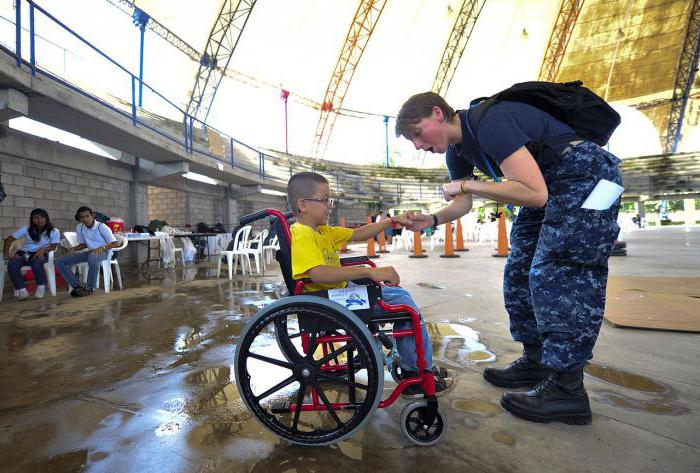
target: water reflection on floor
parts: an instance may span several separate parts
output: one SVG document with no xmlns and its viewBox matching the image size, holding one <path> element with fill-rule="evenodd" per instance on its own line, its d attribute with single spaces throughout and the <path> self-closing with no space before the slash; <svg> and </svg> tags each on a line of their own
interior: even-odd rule
<svg viewBox="0 0 700 473">
<path fill-rule="evenodd" d="M 243 404 L 236 386 L 233 363 L 236 344 L 244 325 L 258 310 L 287 293 L 278 275 L 232 280 L 214 278 L 213 269 L 201 266 L 164 271 L 153 269 L 146 273 L 125 269 L 125 290 L 73 300 L 64 293 L 38 302 L 7 303 L 0 314 L 0 379 L 12 389 L 0 389 L 0 456 L 4 469 L 35 472 L 111 471 L 345 471 L 367 469 L 368 465 L 376 471 L 403 464 L 421 471 L 435 466 L 434 459 L 471 471 L 485 471 L 484 464 L 475 462 L 449 439 L 428 453 L 419 453 L 404 439 L 397 421 L 403 402 L 374 413 L 371 426 L 336 446 L 306 449 L 285 444 L 255 421 Z M 473 384 L 439 401 L 454 419 L 453 431 L 482 435 L 492 444 L 507 449 L 521 448 L 527 439 L 505 426 L 493 428 L 493 424 L 507 417 L 498 403 L 498 395 L 485 389 L 477 369 L 496 360 L 493 341 L 471 328 L 475 319 L 467 314 L 456 314 L 448 321 L 428 322 L 435 362 L 450 366 Z M 587 375 L 607 384 L 591 393 L 592 398 L 621 410 L 661 415 L 678 415 L 687 413 L 672 386 L 638 375 L 599 365 L 589 365 Z M 386 390 L 394 387 L 387 374 Z M 491 471 L 504 471 L 499 464 Z"/>
</svg>

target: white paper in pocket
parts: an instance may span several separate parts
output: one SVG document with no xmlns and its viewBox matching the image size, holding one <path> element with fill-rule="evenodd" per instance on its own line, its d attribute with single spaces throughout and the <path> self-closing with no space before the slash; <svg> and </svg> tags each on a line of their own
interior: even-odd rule
<svg viewBox="0 0 700 473">
<path fill-rule="evenodd" d="M 610 208 L 613 203 L 617 200 L 624 191 L 623 187 L 613 182 L 603 179 L 601 179 L 580 207 L 584 209 L 599 210 L 605 210 Z"/>
</svg>

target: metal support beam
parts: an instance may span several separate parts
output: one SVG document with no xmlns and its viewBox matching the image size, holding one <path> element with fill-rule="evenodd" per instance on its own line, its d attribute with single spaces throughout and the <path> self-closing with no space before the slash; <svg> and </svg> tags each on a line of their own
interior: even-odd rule
<svg viewBox="0 0 700 473">
<path fill-rule="evenodd" d="M 361 0 L 351 24 L 337 62 L 325 93 L 313 145 L 313 153 L 320 157 L 324 154 L 330 138 L 335 121 L 351 82 L 357 66 L 385 6 L 387 0 Z"/>
<path fill-rule="evenodd" d="M 200 61 L 201 55 L 195 48 L 191 46 L 185 41 L 149 15 L 149 18 L 146 24 L 146 27 L 151 30 L 166 41 L 174 46 L 196 62 Z M 133 2 L 126 0 L 105 0 L 108 2 L 130 16 L 133 16 L 136 6 Z"/>
<path fill-rule="evenodd" d="M 487 0 L 464 0 L 457 16 L 445 48 L 443 52 L 441 61 L 432 86 L 432 91 L 438 93 L 444 97 L 450 85 L 478 18 Z"/>
<path fill-rule="evenodd" d="M 561 6 L 551 34 L 538 77 L 539 80 L 553 82 L 556 78 L 567 47 L 570 40 L 578 17 L 583 7 L 584 0 L 562 0 Z"/>
<path fill-rule="evenodd" d="M 197 74 L 187 110 L 188 114 L 205 123 L 211 107 L 215 98 L 216 92 L 224 74 L 222 73 L 220 68 L 227 69 L 234 51 L 257 0 L 225 0 L 212 28 L 203 54 L 200 60 L 200 66 Z"/>
<path fill-rule="evenodd" d="M 690 10 L 685 38 L 678 65 L 671 103 L 671 108 L 666 135 L 663 140 L 663 148 L 666 153 L 676 153 L 681 136 L 681 131 L 687 104 L 698 66 L 698 60 L 700 56 L 700 0 L 693 0 Z"/>
</svg>

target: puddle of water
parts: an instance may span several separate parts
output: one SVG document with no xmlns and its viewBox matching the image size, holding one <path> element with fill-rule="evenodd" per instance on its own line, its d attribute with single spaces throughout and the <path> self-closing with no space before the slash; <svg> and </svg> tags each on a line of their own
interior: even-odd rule
<svg viewBox="0 0 700 473">
<path fill-rule="evenodd" d="M 479 336 L 477 332 L 465 325 L 446 323 L 427 323 L 426 325 L 430 336 L 433 350 L 433 358 L 446 360 L 465 366 L 481 363 L 488 363 L 496 360 L 496 355 L 489 351 L 485 344 L 479 343 Z"/>
<path fill-rule="evenodd" d="M 459 399 L 453 400 L 451 404 L 452 408 L 458 411 L 477 415 L 486 418 L 495 416 L 503 413 L 503 409 L 497 404 L 479 399 L 472 398 L 470 399 Z"/>
<path fill-rule="evenodd" d="M 434 283 L 423 282 L 419 282 L 417 285 L 420 287 L 428 288 L 433 289 L 446 289 L 446 287 L 440 285 L 432 284 Z"/>
<path fill-rule="evenodd" d="M 635 399 L 621 394 L 610 391 L 600 391 L 596 393 L 600 401 L 607 404 L 626 409 L 660 415 L 680 415 L 688 412 L 687 408 L 668 403 L 661 400 L 651 400 L 651 401 Z"/>
<path fill-rule="evenodd" d="M 171 436 L 177 434 L 182 429 L 181 425 L 177 422 L 172 421 L 170 422 L 164 423 L 158 426 L 155 430 L 155 435 L 159 437 L 167 436 Z"/>
<path fill-rule="evenodd" d="M 88 450 L 85 449 L 69 452 L 51 457 L 43 461 L 38 461 L 34 463 L 31 471 L 52 472 L 64 472 L 83 471 L 87 465 L 88 461 Z"/>
<path fill-rule="evenodd" d="M 669 387 L 646 377 L 622 370 L 593 363 L 585 367 L 585 372 L 590 376 L 601 381 L 614 385 L 638 391 L 653 393 L 663 393 L 668 391 Z"/>
<path fill-rule="evenodd" d="M 492 436 L 493 440 L 499 443 L 510 445 L 515 445 L 516 441 L 515 437 L 508 433 L 503 431 L 497 431 Z"/>
<path fill-rule="evenodd" d="M 228 367 L 217 367 L 213 368 L 209 368 L 197 371 L 187 375 L 186 380 L 187 383 L 193 385 L 218 385 L 225 384 L 231 381 L 231 369 Z"/>
</svg>

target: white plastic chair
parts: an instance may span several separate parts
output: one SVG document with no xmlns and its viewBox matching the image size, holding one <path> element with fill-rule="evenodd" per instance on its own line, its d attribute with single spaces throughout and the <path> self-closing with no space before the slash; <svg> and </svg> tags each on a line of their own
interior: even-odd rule
<svg viewBox="0 0 700 473">
<path fill-rule="evenodd" d="M 54 251 L 50 251 L 48 254 L 48 259 L 46 263 L 44 263 L 44 268 L 46 275 L 47 284 L 52 296 L 56 296 L 56 284 L 54 260 Z M 2 268 L 0 270 L 0 301 L 2 298 L 4 283 L 4 279 L 6 268 L 6 263 L 0 256 L 0 264 L 2 264 Z M 21 238 L 20 239 L 13 241 L 9 249 L 10 255 L 14 255 L 21 247 L 25 239 Z M 30 269 L 28 265 L 21 268 L 21 273 L 24 274 Z M 16 289 L 14 294 L 16 295 L 17 291 Z"/>
<path fill-rule="evenodd" d="M 236 271 L 239 258 L 242 258 L 241 265 L 241 273 L 245 275 L 246 273 L 246 263 L 251 274 L 252 272 L 252 268 L 246 251 L 245 250 L 245 245 L 252 229 L 252 226 L 246 226 L 239 229 L 233 239 L 234 242 L 232 250 L 223 250 L 217 259 L 217 279 L 220 275 L 222 258 L 225 258 L 228 270 L 229 281 L 233 278 L 233 273 Z"/>
<path fill-rule="evenodd" d="M 118 260 L 112 258 L 113 252 L 117 252 L 122 250 L 128 246 L 128 239 L 119 234 L 114 234 L 115 238 L 120 242 L 120 246 L 110 250 L 107 258 L 100 263 L 99 270 L 102 274 L 105 293 L 109 293 L 113 286 L 113 281 L 111 277 L 111 267 L 115 265 L 115 270 L 120 291 L 123 288 L 122 277 Z M 89 271 L 89 266 L 87 262 L 77 264 L 81 282 L 87 283 Z M 100 285 L 100 274 L 98 273 L 96 288 L 99 289 Z M 71 243 L 70 236 L 65 238 Z M 75 247 L 77 244 L 77 237 L 75 241 Z M 68 232 L 74 234 L 74 232 Z"/>
<path fill-rule="evenodd" d="M 440 225 L 442 226 L 438 226 L 437 230 L 431 235 L 430 240 L 430 250 L 433 251 L 435 245 L 444 245 L 445 239 L 445 225 Z"/>
<path fill-rule="evenodd" d="M 113 282 L 111 278 L 111 266 L 115 266 L 115 272 L 120 291 L 123 288 L 122 279 L 119 263 L 117 259 L 112 259 L 113 252 L 117 252 L 122 250 L 128 246 L 128 239 L 119 234 L 115 234 L 115 238 L 120 242 L 120 246 L 117 247 L 110 250 L 110 254 L 107 260 L 102 262 L 101 267 L 103 274 L 107 272 L 107 277 L 104 277 L 105 283 L 105 292 L 109 292 L 113 286 Z M 99 274 L 98 276 L 98 289 L 99 287 Z M 105 263 L 109 262 L 109 268 Z"/>
<path fill-rule="evenodd" d="M 256 266 L 256 271 L 259 275 L 261 272 L 261 261 L 263 257 L 263 244 L 269 232 L 267 229 L 263 229 L 253 240 L 248 239 L 246 246 L 245 251 L 248 256 L 252 256 L 254 258 Z M 258 243 L 254 249 L 252 246 L 253 243 Z M 264 271 L 264 264 L 263 269 Z"/>
<path fill-rule="evenodd" d="M 279 250 L 279 240 L 276 234 L 275 237 L 271 240 L 269 245 L 263 246 L 263 251 L 265 258 L 266 264 L 271 264 L 273 256 L 275 255 L 277 250 Z"/>
</svg>

